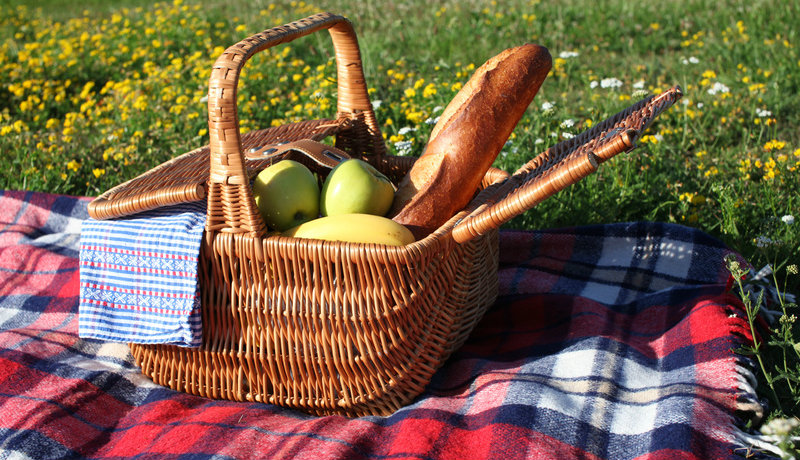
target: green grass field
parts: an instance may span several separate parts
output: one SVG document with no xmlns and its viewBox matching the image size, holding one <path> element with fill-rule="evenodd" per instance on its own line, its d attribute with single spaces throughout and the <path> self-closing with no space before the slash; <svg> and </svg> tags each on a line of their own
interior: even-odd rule
<svg viewBox="0 0 800 460">
<path fill-rule="evenodd" d="M 800 199 L 800 41 L 797 30 L 800 5 L 782 0 L 626 2 L 622 0 L 546 2 L 537 1 L 347 1 L 307 2 L 223 1 L 156 3 L 123 1 L 11 0 L 0 7 L 0 140 L 1 189 L 24 189 L 93 196 L 162 162 L 207 142 L 205 94 L 212 63 L 224 48 L 253 33 L 324 10 L 350 17 L 358 34 L 371 98 L 392 154 L 419 155 L 438 114 L 477 67 L 502 49 L 531 41 L 548 47 L 554 59 L 553 69 L 495 165 L 511 172 L 548 146 L 576 134 L 646 96 L 680 84 L 686 96 L 656 120 L 636 151 L 605 163 L 597 173 L 509 223 L 512 228 L 539 228 L 639 220 L 671 222 L 701 228 L 743 254 L 757 269 L 770 263 L 776 272 L 770 282 L 783 291 L 799 293 Z M 303 119 L 335 115 L 335 61 L 327 34 L 317 34 L 257 55 L 246 67 L 240 83 L 239 108 L 243 131 Z M 791 303 L 772 306 L 781 314 L 772 343 L 762 343 L 756 355 L 762 365 L 762 392 L 776 407 L 770 417 L 799 415 L 800 361 Z"/>
</svg>

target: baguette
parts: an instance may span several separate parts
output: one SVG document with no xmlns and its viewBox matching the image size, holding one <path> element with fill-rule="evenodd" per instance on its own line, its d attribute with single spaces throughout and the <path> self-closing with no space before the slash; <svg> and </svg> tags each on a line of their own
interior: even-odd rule
<svg viewBox="0 0 800 460">
<path fill-rule="evenodd" d="M 407 226 L 419 240 L 438 228 L 469 203 L 477 190 L 484 175 L 494 161 L 541 86 L 552 65 L 552 59 L 547 48 L 533 44 L 528 44 L 505 50 L 482 65 L 447 106 L 433 130 L 424 151 L 398 185 L 390 215 L 395 221 Z"/>
</svg>

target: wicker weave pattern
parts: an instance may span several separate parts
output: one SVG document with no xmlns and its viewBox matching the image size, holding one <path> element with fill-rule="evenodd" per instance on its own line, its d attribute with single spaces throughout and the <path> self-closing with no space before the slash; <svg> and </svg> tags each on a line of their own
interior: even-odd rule
<svg viewBox="0 0 800 460">
<path fill-rule="evenodd" d="M 350 415 L 385 414 L 396 410 L 422 391 L 433 373 L 463 341 L 497 295 L 497 231 L 457 246 L 449 236 L 449 226 L 417 244 L 402 248 L 268 237 L 253 202 L 248 180 L 260 166 L 243 154 L 251 147 L 305 138 L 318 139 L 335 133 L 337 146 L 370 162 L 397 182 L 409 169 L 414 159 L 387 156 L 368 98 L 351 24 L 342 18 L 326 14 L 264 32 L 228 49 L 215 63 L 209 88 L 210 147 L 183 156 L 150 172 L 140 183 L 159 182 L 183 182 L 185 170 L 199 171 L 188 183 L 200 181 L 208 187 L 208 217 L 201 259 L 204 346 L 195 350 L 171 346 L 130 345 L 144 373 L 156 382 L 179 390 L 215 398 L 269 402 L 295 407 L 317 414 L 342 413 Z M 267 129 L 257 140 L 239 141 L 235 102 L 236 80 L 244 62 L 256 52 L 327 27 L 332 35 L 339 69 L 339 99 L 337 120 L 301 124 L 301 131 L 288 136 L 278 128 Z M 486 185 L 509 175 L 493 168 L 485 178 Z M 102 199 L 114 205 L 123 200 L 111 191 Z M 324 175 L 317 165 L 307 165 Z M 195 164 L 205 155 L 206 164 Z"/>
<path fill-rule="evenodd" d="M 131 350 L 142 371 L 156 383 L 193 394 L 240 401 L 260 401 L 293 407 L 313 414 L 386 415 L 411 401 L 424 389 L 434 372 L 465 339 L 497 297 L 498 229 L 502 223 L 594 171 L 600 163 L 630 148 L 652 119 L 681 96 L 679 87 L 636 104 L 575 138 L 550 148 L 512 175 L 493 168 L 484 176 L 480 192 L 468 207 L 424 239 L 403 247 L 296 239 L 269 235 L 256 207 L 249 184 L 254 175 L 275 158 L 247 157 L 249 149 L 303 139 L 322 140 L 333 135 L 337 146 L 351 156 L 364 158 L 397 182 L 411 168 L 414 158 L 388 156 L 366 90 L 356 37 L 347 19 L 325 13 L 254 35 L 229 48 L 216 61 L 209 84 L 209 146 L 189 152 L 101 195 L 89 209 L 93 217 L 106 218 L 208 196 L 207 224 L 200 257 L 203 334 L 202 348 L 131 344 Z M 333 39 L 338 69 L 338 112 L 335 119 L 307 121 L 240 135 L 236 103 L 237 80 L 244 63 L 257 52 L 321 30 L 328 30 Z M 324 176 L 328 170 L 310 161 L 307 166 Z"/>
<path fill-rule="evenodd" d="M 410 248 L 392 248 L 376 245 L 354 245 L 284 238 L 255 239 L 245 235 L 219 232 L 211 246 L 205 246 L 202 263 L 204 346 L 198 349 L 153 345 L 132 345 L 132 350 L 144 373 L 160 384 L 212 398 L 261 401 L 296 407 L 317 414 L 342 413 L 350 415 L 387 414 L 399 408 L 424 389 L 431 376 L 455 348 L 459 347 L 497 295 L 497 231 L 459 246 L 443 234 Z"/>
</svg>

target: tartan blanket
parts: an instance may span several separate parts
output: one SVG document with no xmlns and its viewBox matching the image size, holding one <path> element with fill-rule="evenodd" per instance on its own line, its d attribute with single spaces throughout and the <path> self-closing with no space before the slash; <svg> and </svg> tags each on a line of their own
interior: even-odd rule
<svg viewBox="0 0 800 460">
<path fill-rule="evenodd" d="M 749 339 L 741 303 L 727 289 L 723 258 L 730 250 L 704 233 L 682 226 L 643 222 L 536 231 L 501 231 L 500 296 L 466 342 L 435 375 L 423 394 L 408 406 L 387 417 L 316 417 L 266 404 L 210 400 L 158 387 L 140 374 L 124 344 L 78 338 L 79 231 L 89 199 L 30 192 L 0 191 L 0 458 L 61 459 L 244 459 L 248 458 L 447 459 L 677 459 L 729 459 L 752 454 L 744 423 L 762 410 L 755 395 L 747 362 L 731 351 Z"/>
</svg>

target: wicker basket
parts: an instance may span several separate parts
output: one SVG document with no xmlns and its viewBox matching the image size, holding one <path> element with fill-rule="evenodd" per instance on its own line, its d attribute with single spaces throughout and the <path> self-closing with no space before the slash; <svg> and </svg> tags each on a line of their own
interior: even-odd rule
<svg viewBox="0 0 800 460">
<path fill-rule="evenodd" d="M 397 182 L 410 167 L 415 159 L 388 155 L 367 93 L 356 37 L 349 20 L 325 13 L 254 35 L 227 49 L 215 62 L 209 84 L 209 145 L 182 155 L 104 193 L 89 205 L 93 218 L 118 217 L 161 206 L 207 198 L 207 222 L 200 258 L 203 340 L 201 348 L 131 344 L 132 353 L 144 374 L 159 384 L 195 395 L 239 401 L 260 401 L 296 408 L 313 414 L 378 415 L 391 413 L 421 393 L 435 371 L 465 339 L 497 296 L 498 228 L 505 222 L 594 171 L 600 163 L 621 152 L 632 149 L 639 134 L 658 115 L 682 95 L 678 87 L 634 105 L 580 135 L 543 152 L 513 175 L 492 168 L 485 176 L 481 190 L 467 208 L 427 237 L 405 247 L 295 239 L 269 235 L 254 203 L 249 182 L 259 170 L 283 155 L 249 155 L 250 150 L 305 139 L 319 141 L 333 135 L 337 149 L 369 161 Z M 306 121 L 240 135 L 236 101 L 238 77 L 246 61 L 259 51 L 327 28 L 332 38 L 337 60 L 338 110 L 336 119 Z M 308 160 L 308 166 L 325 175 L 326 165 Z"/>
</svg>

